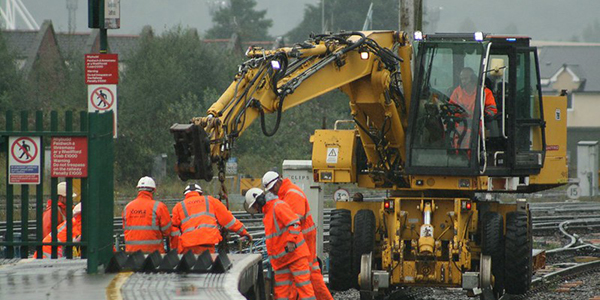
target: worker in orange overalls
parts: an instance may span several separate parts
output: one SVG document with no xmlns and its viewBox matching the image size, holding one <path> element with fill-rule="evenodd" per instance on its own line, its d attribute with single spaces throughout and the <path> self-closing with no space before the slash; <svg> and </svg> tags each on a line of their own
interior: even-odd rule
<svg viewBox="0 0 600 300">
<path fill-rule="evenodd" d="M 72 240 L 76 242 L 80 240 L 81 234 L 81 203 L 79 203 L 73 208 L 72 213 L 73 216 L 72 221 Z M 57 227 L 57 242 L 67 242 L 67 225 L 65 220 Z M 42 258 L 51 258 L 52 246 L 48 245 L 44 245 L 42 248 L 43 254 Z M 43 243 L 52 243 L 52 234 L 50 233 L 43 239 Z M 64 255 L 62 246 L 58 246 L 57 254 L 57 258 L 63 257 Z M 37 258 L 37 250 L 32 257 Z"/>
<path fill-rule="evenodd" d="M 311 281 L 309 262 L 310 253 L 303 236 L 298 218 L 286 202 L 279 200 L 277 196 L 271 193 L 264 194 L 260 188 L 250 188 L 245 195 L 245 208 L 249 213 L 254 214 L 260 211 L 264 213 L 263 223 L 265 227 L 265 234 L 267 251 L 274 274 L 274 299 L 290 299 L 297 294 L 301 300 L 316 299 Z"/>
<path fill-rule="evenodd" d="M 167 206 L 163 203 L 153 199 L 153 194 L 156 190 L 156 183 L 151 177 L 145 176 L 138 181 L 137 187 L 138 191 L 138 196 L 126 206 L 122 214 L 124 235 L 125 239 L 126 252 L 134 252 L 140 250 L 145 253 L 150 253 L 156 251 L 161 253 L 165 253 L 165 248 L 163 244 L 163 237 L 169 237 L 171 229 L 170 215 Z"/>
<path fill-rule="evenodd" d="M 452 104 L 458 105 L 462 110 L 460 112 L 461 116 L 467 120 L 466 124 L 462 123 L 456 124 L 457 130 L 457 135 L 454 142 L 454 147 L 464 149 L 469 148 L 471 131 L 470 126 L 474 113 L 477 91 L 477 77 L 473 69 L 467 66 L 466 68 L 462 69 L 459 75 L 460 85 L 454 89 L 449 101 Z M 490 88 L 484 87 L 484 113 L 485 117 L 494 117 L 497 113 L 496 101 Z"/>
<path fill-rule="evenodd" d="M 316 249 L 316 243 L 317 235 L 316 226 L 310 214 L 310 207 L 306 196 L 303 191 L 288 178 L 282 180 L 279 174 L 273 171 L 270 171 L 265 173 L 262 179 L 262 183 L 266 190 L 278 196 L 282 200 L 290 206 L 299 219 L 302 231 L 308 247 L 310 254 L 309 264 L 311 265 L 311 280 L 315 294 L 317 299 L 322 300 L 332 300 L 333 298 L 325 283 L 318 263 Z"/>
<path fill-rule="evenodd" d="M 234 217 L 230 211 L 217 199 L 211 196 L 202 196 L 202 188 L 197 184 L 189 184 L 184 191 L 185 199 L 176 204 L 172 213 L 172 220 L 173 230 L 179 234 L 178 244 L 171 243 L 172 248 L 176 247 L 180 253 L 185 253 L 192 250 L 194 254 L 199 254 L 207 250 L 214 254 L 215 251 L 215 245 L 221 241 L 222 237 L 219 229 L 219 225 L 230 231 L 235 232 L 242 237 L 252 240 L 252 238 L 242 223 Z"/>
<path fill-rule="evenodd" d="M 57 220 L 57 224 L 61 224 L 62 222 L 66 220 L 66 211 L 67 209 L 66 204 L 66 200 L 67 182 L 62 182 L 57 185 L 58 204 L 57 205 L 58 209 Z M 43 214 L 43 236 L 45 237 L 51 233 L 52 224 L 51 223 L 51 216 L 52 200 L 48 198 L 46 207 Z M 74 192 L 72 196 L 74 198 L 78 196 Z"/>
</svg>

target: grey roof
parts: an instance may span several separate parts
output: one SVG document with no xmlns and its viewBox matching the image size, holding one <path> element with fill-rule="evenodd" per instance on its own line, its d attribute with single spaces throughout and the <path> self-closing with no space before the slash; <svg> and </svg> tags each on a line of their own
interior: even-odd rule
<svg viewBox="0 0 600 300">
<path fill-rule="evenodd" d="M 119 54 L 120 59 L 126 58 L 129 55 L 136 50 L 140 42 L 140 36 L 136 35 L 125 35 L 113 36 L 109 35 L 108 38 L 109 52 Z"/>
<path fill-rule="evenodd" d="M 6 40 L 8 47 L 13 51 L 14 51 L 18 58 L 27 58 L 27 57 L 31 51 L 31 48 L 34 47 L 34 42 L 37 36 L 38 31 L 18 31 L 3 31 L 2 35 Z"/>
<path fill-rule="evenodd" d="M 86 49 L 86 44 L 89 37 L 89 33 L 81 33 L 71 34 L 61 33 L 57 33 L 56 35 L 59 48 L 63 54 L 74 53 L 85 53 L 89 52 L 89 49 Z"/>
<path fill-rule="evenodd" d="M 539 47 L 540 72 L 543 79 L 548 79 L 553 76 L 565 65 L 579 77 L 581 81 L 585 81 L 584 92 L 596 92 L 600 91 L 600 72 L 597 71 L 600 69 L 600 46 L 596 45 L 584 45 L 580 46 L 572 45 L 567 46 L 561 45 L 547 45 Z"/>
</svg>

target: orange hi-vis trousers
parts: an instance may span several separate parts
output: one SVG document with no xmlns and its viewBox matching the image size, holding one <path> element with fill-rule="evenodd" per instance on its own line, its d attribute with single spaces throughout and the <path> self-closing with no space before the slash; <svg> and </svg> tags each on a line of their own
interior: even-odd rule
<svg viewBox="0 0 600 300">
<path fill-rule="evenodd" d="M 316 300 L 316 299 L 311 281 L 310 271 L 308 262 L 306 258 L 301 258 L 289 264 L 282 269 L 274 270 L 274 277 L 275 281 L 274 286 L 274 296 L 275 300 L 291 299 L 292 296 L 298 295 L 300 300 Z"/>
<path fill-rule="evenodd" d="M 315 295 L 317 300 L 334 300 L 331 294 L 324 281 L 317 259 L 315 258 L 312 263 L 310 277 Z"/>
</svg>

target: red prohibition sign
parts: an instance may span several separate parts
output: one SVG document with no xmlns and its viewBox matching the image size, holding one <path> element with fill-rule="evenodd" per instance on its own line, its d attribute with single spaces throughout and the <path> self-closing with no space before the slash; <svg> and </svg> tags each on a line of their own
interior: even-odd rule
<svg viewBox="0 0 600 300">
<path fill-rule="evenodd" d="M 114 96 L 111 90 L 105 87 L 99 87 L 92 92 L 90 101 L 93 107 L 99 110 L 108 110 L 111 108 L 114 101 Z M 109 93 L 105 93 L 105 91 L 107 92 Z"/>
<path fill-rule="evenodd" d="M 16 161 L 20 163 L 25 164 L 32 162 L 36 157 L 38 153 L 38 149 L 37 145 L 31 138 L 27 137 L 21 137 L 16 140 L 11 147 L 11 154 Z M 20 151 L 22 153 L 18 156 L 16 151 Z M 31 147 L 32 144 L 33 150 Z"/>
</svg>

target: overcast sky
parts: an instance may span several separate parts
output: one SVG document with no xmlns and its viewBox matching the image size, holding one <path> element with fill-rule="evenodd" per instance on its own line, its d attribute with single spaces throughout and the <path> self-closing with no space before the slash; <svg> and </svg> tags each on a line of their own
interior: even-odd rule
<svg viewBox="0 0 600 300">
<path fill-rule="evenodd" d="M 517 33 L 530 36 L 538 40 L 568 40 L 573 36 L 579 36 L 583 29 L 597 20 L 600 9 L 600 0 L 424 0 L 428 11 L 432 12 L 425 18 L 436 18 L 435 32 L 455 32 L 471 23 L 479 31 L 494 33 Z M 212 26 L 208 10 L 208 2 L 217 0 L 121 0 L 121 30 L 111 30 L 108 34 L 138 34 L 144 25 L 151 25 L 158 33 L 178 25 L 197 28 L 200 34 Z M 274 25 L 270 30 L 271 35 L 277 36 L 285 33 L 297 25 L 302 18 L 305 4 L 318 4 L 320 0 L 257 0 L 257 9 L 267 9 L 267 18 L 274 20 Z M 67 0 L 22 0 L 40 26 L 45 19 L 51 19 L 56 31 L 68 32 L 68 15 L 66 7 Z M 76 27 L 78 32 L 87 32 L 87 0 L 76 0 L 78 4 L 76 15 Z M 518 32 L 506 32 L 509 28 Z M 440 13 L 437 19 L 435 11 Z M 27 29 L 21 23 L 20 28 Z M 6 1 L 0 1 L 3 5 Z"/>
</svg>

